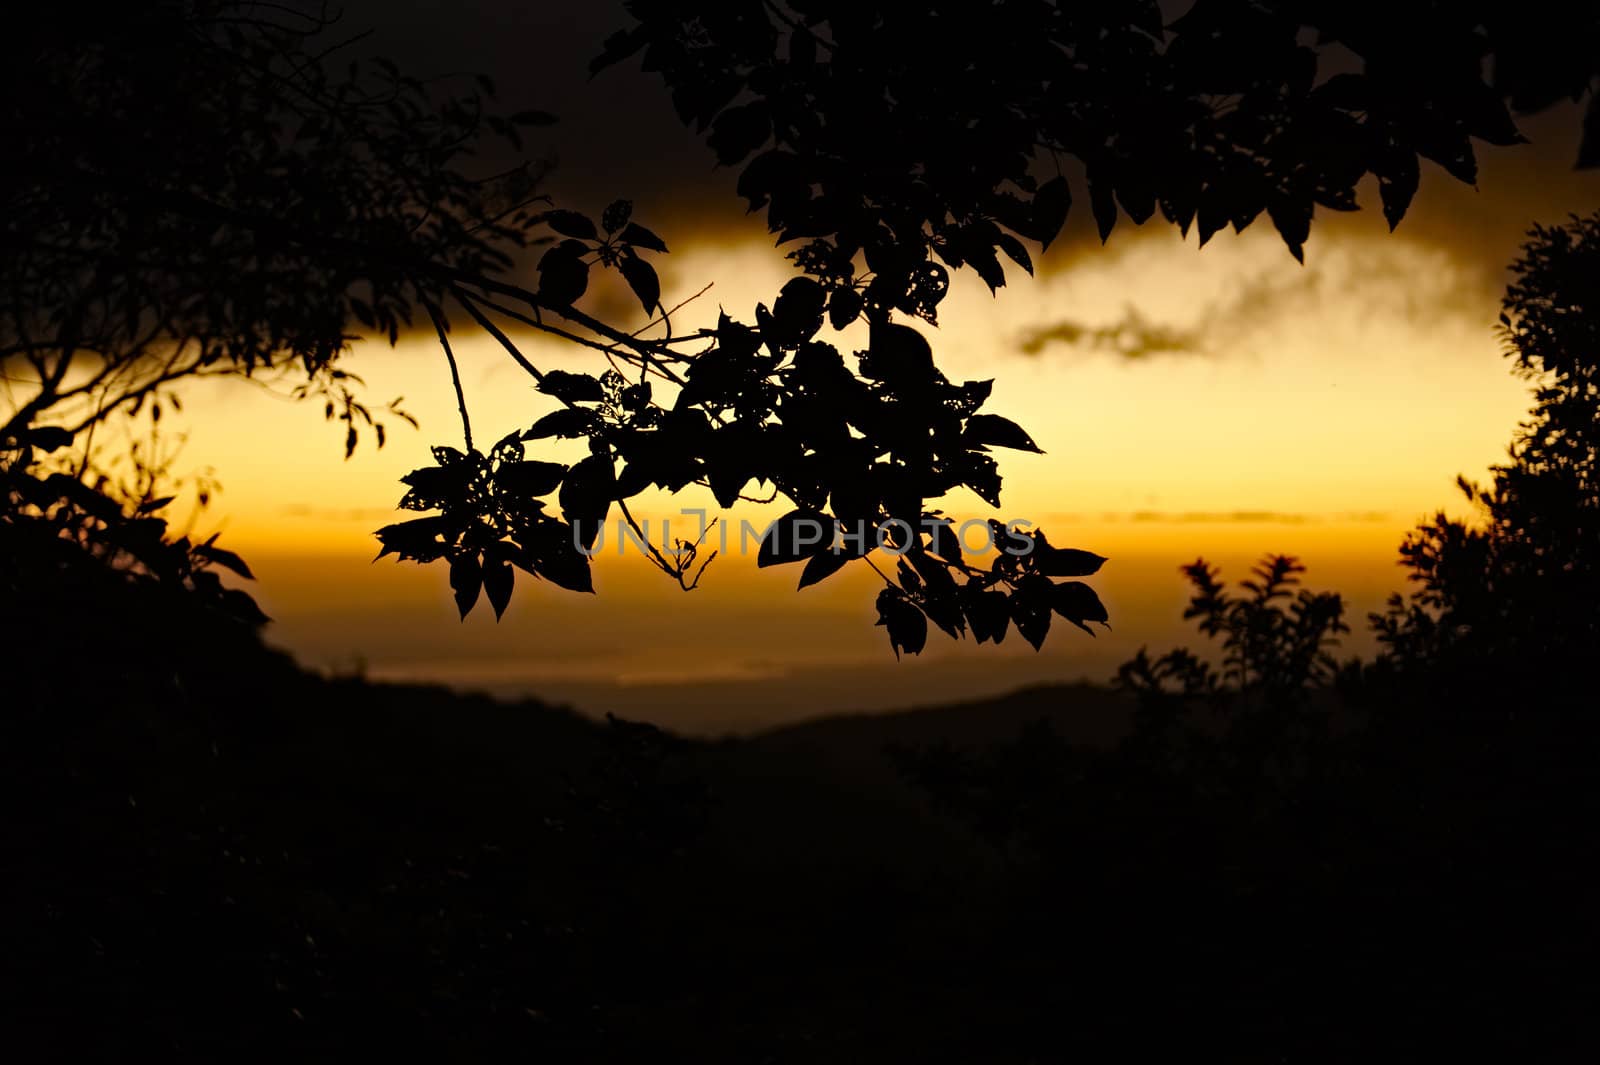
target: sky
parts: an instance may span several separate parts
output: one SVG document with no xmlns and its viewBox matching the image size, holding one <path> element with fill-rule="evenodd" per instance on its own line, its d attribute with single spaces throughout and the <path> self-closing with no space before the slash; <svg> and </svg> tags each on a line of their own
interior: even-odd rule
<svg viewBox="0 0 1600 1065">
<path fill-rule="evenodd" d="M 875 575 L 860 565 L 798 593 L 796 567 L 757 570 L 752 552 L 717 558 L 698 590 L 686 594 L 632 552 L 597 559 L 594 597 L 524 583 L 500 623 L 485 606 L 457 621 L 443 568 L 375 561 L 374 529 L 397 519 L 398 477 L 427 461 L 430 444 L 460 444 L 450 380 L 431 334 L 357 343 L 349 363 L 378 404 L 401 395 L 422 429 L 391 423 L 389 445 L 341 461 L 342 434 L 315 410 L 236 382 L 191 388 L 182 468 L 213 468 L 224 489 L 199 523 L 251 560 L 273 641 L 313 667 L 543 698 L 699 732 L 739 732 L 818 714 L 944 703 L 1052 681 L 1104 680 L 1137 649 L 1200 643 L 1179 619 L 1187 595 L 1177 567 L 1203 555 L 1235 579 L 1267 551 L 1301 555 L 1310 587 L 1344 593 L 1354 629 L 1345 653 L 1371 653 L 1364 617 L 1405 584 L 1395 551 L 1408 528 L 1442 508 L 1461 514 L 1455 475 L 1484 476 L 1530 403 L 1492 334 L 1506 268 L 1527 225 L 1600 205 L 1598 175 L 1572 172 L 1576 118 L 1562 111 L 1525 125 L 1532 146 L 1481 150 L 1482 176 L 1475 190 L 1428 171 L 1411 216 L 1391 236 L 1368 188 L 1362 213 L 1317 221 L 1301 267 L 1264 224 L 1198 248 L 1168 226 L 1120 227 L 1103 249 L 1080 214 L 1031 280 L 1016 270 L 995 297 L 974 278 L 959 276 L 929 339 L 950 379 L 995 379 L 989 409 L 1025 425 L 1046 454 L 1003 453 L 1004 505 L 997 512 L 968 492 L 942 501 L 951 516 L 1026 520 L 1047 530 L 1053 543 L 1088 548 L 1110 559 L 1093 582 L 1112 612 L 1112 629 L 1092 639 L 1062 624 L 1037 654 L 1014 635 L 999 648 L 932 635 L 924 655 L 897 662 L 874 618 Z M 487 70 L 508 107 L 540 107 L 563 117 L 541 146 L 558 160 L 549 188 L 559 204 L 593 212 L 622 195 L 673 250 L 658 261 L 667 305 L 712 285 L 678 316 L 679 329 L 713 322 L 720 307 L 745 318 L 793 273 L 733 192 L 734 176 L 679 126 L 660 87 L 631 67 L 589 79 L 585 63 L 623 16 L 610 4 L 360 3 L 346 6 L 348 24 L 381 28 L 359 45 L 422 71 Z M 478 438 L 488 441 L 527 425 L 554 405 L 484 337 L 462 330 L 457 349 Z M 682 509 L 717 506 L 696 491 L 643 498 L 636 512 L 683 527 Z M 637 304 L 615 283 L 582 305 L 625 327 L 643 324 Z M 545 368 L 593 369 L 581 350 L 531 337 L 525 351 Z M 779 510 L 745 506 L 722 518 L 763 524 Z"/>
</svg>

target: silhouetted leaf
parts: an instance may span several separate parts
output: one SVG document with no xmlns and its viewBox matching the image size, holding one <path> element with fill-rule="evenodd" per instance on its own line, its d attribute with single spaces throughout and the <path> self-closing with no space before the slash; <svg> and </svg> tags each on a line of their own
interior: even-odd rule
<svg viewBox="0 0 1600 1065">
<path fill-rule="evenodd" d="M 432 562 L 443 556 L 448 546 L 440 537 L 448 535 L 449 527 L 447 520 L 440 516 L 429 516 L 386 526 L 378 530 L 375 534 L 383 547 L 377 558 L 382 558 L 391 553 L 396 553 L 401 561 Z"/>
<path fill-rule="evenodd" d="M 1087 623 L 1092 622 L 1106 623 L 1109 615 L 1097 594 L 1090 586 L 1079 581 L 1067 581 L 1054 585 L 1050 600 L 1052 609 L 1067 620 L 1093 635 Z"/>
<path fill-rule="evenodd" d="M 1031 257 L 1020 241 L 1008 234 L 1001 233 L 997 237 L 998 245 L 1012 261 L 1025 270 L 1030 276 L 1034 271 Z"/>
<path fill-rule="evenodd" d="M 757 566 L 762 567 L 797 562 L 807 559 L 833 541 L 834 519 L 818 510 L 796 509 L 773 521 L 765 532 L 757 554 Z"/>
<path fill-rule="evenodd" d="M 621 256 L 617 264 L 619 270 L 640 302 L 647 314 L 653 313 L 660 304 L 660 283 L 654 268 L 648 263 L 634 255 L 630 249 Z"/>
<path fill-rule="evenodd" d="M 245 579 L 254 580 L 254 575 L 244 560 L 234 552 L 207 544 L 199 544 L 192 548 L 193 553 L 209 561 L 225 568 Z"/>
<path fill-rule="evenodd" d="M 567 402 L 599 402 L 605 398 L 603 389 L 598 379 L 588 374 L 556 370 L 545 371 L 543 378 L 537 385 L 539 391 Z"/>
<path fill-rule="evenodd" d="M 576 242 L 568 241 L 551 248 L 541 259 L 538 267 L 540 275 L 539 297 L 556 306 L 569 306 L 586 292 L 589 266 L 580 258 L 585 252 Z"/>
<path fill-rule="evenodd" d="M 51 452 L 70 445 L 73 440 L 73 434 L 62 426 L 32 426 L 26 430 L 25 438 L 28 443 L 47 452 Z"/>
<path fill-rule="evenodd" d="M 792 278 L 785 284 L 774 304 L 772 314 L 780 345 L 785 347 L 796 346 L 811 338 L 821 328 L 823 309 L 826 293 L 818 282 L 808 277 Z"/>
<path fill-rule="evenodd" d="M 879 619 L 876 625 L 886 626 L 892 649 L 898 659 L 902 651 L 911 654 L 919 654 L 926 644 L 927 632 L 926 618 L 920 610 L 895 589 L 885 588 L 879 594 L 877 601 Z"/>
<path fill-rule="evenodd" d="M 963 435 L 964 442 L 970 446 L 974 445 L 995 446 L 1036 453 L 1043 453 L 1023 429 L 1014 422 L 1001 416 L 989 414 L 975 414 L 968 419 Z"/>
<path fill-rule="evenodd" d="M 501 618 L 513 592 L 514 580 L 514 572 L 511 563 L 503 558 L 490 557 L 490 553 L 486 552 L 482 570 L 482 581 L 483 589 L 494 611 L 497 621 Z"/>
<path fill-rule="evenodd" d="M 537 575 L 569 591 L 593 593 L 591 560 L 580 550 L 576 542 L 579 532 L 565 522 L 552 522 L 539 525 L 531 534 L 525 546 L 527 555 L 531 557 L 531 567 Z"/>
<path fill-rule="evenodd" d="M 829 297 L 828 306 L 828 314 L 830 322 L 835 330 L 842 330 L 855 321 L 859 316 L 864 302 L 859 292 L 852 288 L 841 287 L 834 290 Z"/>
<path fill-rule="evenodd" d="M 1268 204 L 1268 214 L 1292 255 L 1300 262 L 1304 262 L 1303 246 L 1309 235 L 1312 210 L 1312 204 L 1278 197 Z"/>
<path fill-rule="evenodd" d="M 1050 630 L 1052 613 L 1051 586 L 1047 578 L 1023 578 L 1012 594 L 1010 601 L 1010 613 L 1018 631 L 1036 651 L 1040 649 Z"/>
<path fill-rule="evenodd" d="M 1106 559 L 1094 553 L 1078 549 L 1062 549 L 1045 545 L 1034 549 L 1038 557 L 1036 563 L 1037 571 L 1050 577 L 1072 577 L 1093 575 L 1102 567 Z"/>
<path fill-rule="evenodd" d="M 543 496 L 555 491 L 568 470 L 564 464 L 541 461 L 527 460 L 502 465 L 495 471 L 494 478 L 497 489 L 504 493 L 523 498 Z"/>
<path fill-rule="evenodd" d="M 607 206 L 602 215 L 602 225 L 607 234 L 613 234 L 628 224 L 633 206 L 631 201 L 626 199 L 617 199 Z"/>
<path fill-rule="evenodd" d="M 1003 642 L 1010 623 L 1010 605 L 1007 595 L 1003 592 L 983 589 L 970 585 L 962 588 L 961 599 L 963 608 L 975 638 L 979 643 L 991 641 L 997 644 Z"/>
<path fill-rule="evenodd" d="M 1417 190 L 1420 176 L 1417 158 L 1413 153 L 1403 151 L 1394 154 L 1386 161 L 1386 165 L 1378 171 L 1379 189 L 1384 215 L 1392 232 L 1404 216 Z"/>
<path fill-rule="evenodd" d="M 1039 240 L 1043 248 L 1047 249 L 1059 234 L 1068 215 L 1071 203 L 1071 192 L 1065 178 L 1059 176 L 1039 186 L 1031 204 L 1032 230 L 1030 235 Z"/>
<path fill-rule="evenodd" d="M 482 569 L 476 553 L 467 552 L 451 559 L 449 578 L 455 601 L 461 618 L 465 618 L 477 601 L 482 584 Z"/>
<path fill-rule="evenodd" d="M 1107 179 L 1091 176 L 1088 181 L 1091 211 L 1102 243 L 1106 242 L 1115 225 L 1117 218 L 1117 210 L 1113 184 Z"/>
<path fill-rule="evenodd" d="M 598 239 L 598 233 L 594 224 L 589 218 L 575 211 L 558 209 L 546 212 L 542 219 L 552 230 L 566 237 L 588 240 Z"/>
<path fill-rule="evenodd" d="M 237 620 L 256 626 L 267 624 L 272 619 L 262 611 L 252 596 L 239 589 L 224 589 L 220 595 L 220 604 L 225 611 Z"/>
<path fill-rule="evenodd" d="M 631 245 L 663 253 L 667 253 L 668 249 L 664 241 L 652 231 L 643 226 L 636 223 L 629 223 L 622 231 L 620 235 L 621 240 Z"/>
<path fill-rule="evenodd" d="M 939 557 L 951 562 L 959 563 L 962 559 L 960 540 L 954 526 L 946 521 L 939 521 L 931 526 L 929 550 Z"/>
<path fill-rule="evenodd" d="M 576 532 L 577 543 L 586 548 L 591 548 L 600 534 L 602 526 L 616 493 L 614 469 L 611 458 L 592 454 L 569 468 L 560 490 L 559 499 L 563 514 Z"/>
<path fill-rule="evenodd" d="M 829 549 L 824 549 L 808 559 L 800 577 L 797 588 L 802 589 L 819 582 L 834 574 L 851 560 L 852 555 L 844 550 L 836 551 Z"/>
<path fill-rule="evenodd" d="M 864 376 L 883 381 L 894 387 L 918 386 L 931 381 L 937 373 L 928 341 L 916 330 L 902 324 L 874 322 L 871 327 L 869 352 L 862 360 L 861 372 Z"/>
<path fill-rule="evenodd" d="M 524 440 L 554 437 L 567 438 L 578 438 L 590 435 L 597 423 L 597 416 L 593 410 L 568 408 L 556 411 L 542 417 L 520 436 Z"/>
</svg>

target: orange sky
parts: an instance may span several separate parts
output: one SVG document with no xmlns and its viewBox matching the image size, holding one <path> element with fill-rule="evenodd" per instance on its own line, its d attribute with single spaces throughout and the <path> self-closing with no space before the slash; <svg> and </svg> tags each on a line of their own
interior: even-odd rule
<svg viewBox="0 0 1600 1065">
<path fill-rule="evenodd" d="M 597 562 L 597 597 L 578 596 L 525 582 L 500 625 L 485 608 L 457 622 L 441 569 L 378 562 L 371 530 L 394 519 L 399 475 L 425 462 L 429 443 L 460 443 L 447 375 L 431 338 L 360 344 L 349 366 L 366 378 L 374 401 L 402 394 L 424 428 L 394 427 L 389 447 L 339 462 L 339 434 L 313 411 L 235 384 L 188 405 L 189 460 L 214 465 L 226 488 L 205 522 L 256 564 L 275 640 L 316 666 L 364 664 L 372 676 L 530 692 L 694 728 L 740 728 L 813 712 L 910 704 L 987 694 L 1034 681 L 1107 677 L 1136 648 L 1188 638 L 1178 619 L 1185 595 L 1175 567 L 1202 554 L 1235 574 L 1263 551 L 1297 552 L 1311 565 L 1310 584 L 1346 593 L 1356 622 L 1402 584 L 1394 550 L 1408 526 L 1440 506 L 1456 508 L 1455 473 L 1480 474 L 1499 457 L 1527 401 L 1525 386 L 1510 375 L 1490 329 L 1497 307 L 1474 265 L 1438 246 L 1352 227 L 1312 241 L 1305 268 L 1294 263 L 1266 227 L 1195 250 L 1172 232 L 1150 229 L 1002 290 L 997 299 L 964 278 L 943 306 L 934 348 L 951 379 L 995 377 L 989 408 L 1027 426 L 1046 455 L 1003 454 L 1004 506 L 995 512 L 965 490 L 943 502 L 952 516 L 1028 519 L 1050 531 L 1053 542 L 1087 547 L 1112 558 L 1095 582 L 1112 610 L 1114 631 L 1093 640 L 1063 626 L 1037 655 L 1015 638 L 999 649 L 933 638 L 922 658 L 896 664 L 872 618 L 873 575 L 859 566 L 797 595 L 793 568 L 758 571 L 749 557 L 719 558 L 699 591 L 686 595 L 638 559 L 608 552 Z M 790 268 L 763 240 L 729 240 L 681 250 L 662 261 L 669 299 L 715 283 L 679 328 L 714 318 L 720 304 L 742 315 L 779 288 Z M 457 343 L 477 435 L 486 441 L 528 424 L 553 404 L 484 338 L 464 332 Z M 1053 344 L 1026 355 L 1027 336 L 1066 320 L 1097 328 L 1132 320 L 1193 337 L 1192 349 L 1131 358 L 1103 344 Z M 533 338 L 525 350 L 546 368 L 586 366 L 581 350 Z M 684 506 L 717 508 L 694 489 L 679 498 L 646 497 L 635 510 L 657 521 Z M 764 523 L 778 511 L 744 506 L 726 517 Z M 1359 632 L 1351 650 L 1371 647 Z"/>
</svg>

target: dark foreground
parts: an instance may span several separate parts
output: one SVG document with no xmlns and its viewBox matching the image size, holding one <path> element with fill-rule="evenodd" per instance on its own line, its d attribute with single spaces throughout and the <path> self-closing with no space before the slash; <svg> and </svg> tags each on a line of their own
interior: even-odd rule
<svg viewBox="0 0 1600 1065">
<path fill-rule="evenodd" d="M 3 1009 L 10 1061 L 344 1061 L 391 1055 L 440 1061 L 750 1062 L 1349 1061 L 1444 1059 L 1594 1060 L 1597 997 L 1593 737 L 1583 716 L 1550 712 L 1535 694 L 1518 706 L 1328 709 L 1315 740 L 1169 739 L 1119 696 L 1091 687 L 1030 692 L 990 705 L 818 723 L 735 743 L 689 743 L 628 722 L 597 725 L 556 709 L 309 676 L 227 626 L 150 624 L 139 608 L 54 613 L 50 624 L 12 633 L 5 726 Z"/>
</svg>

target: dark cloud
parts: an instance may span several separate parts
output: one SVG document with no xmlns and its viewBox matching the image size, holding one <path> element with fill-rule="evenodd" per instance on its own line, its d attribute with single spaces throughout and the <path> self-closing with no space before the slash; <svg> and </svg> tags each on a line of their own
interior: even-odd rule
<svg viewBox="0 0 1600 1065">
<path fill-rule="evenodd" d="M 657 75 L 640 72 L 638 58 L 591 77 L 587 66 L 611 33 L 632 23 L 619 0 L 515 2 L 508 0 L 423 0 L 402 4 L 369 0 L 346 0 L 342 24 L 350 30 L 374 29 L 358 48 L 366 54 L 382 54 L 424 77 L 462 72 L 485 73 L 495 81 L 499 101 L 507 110 L 538 109 L 555 114 L 559 121 L 530 146 L 533 151 L 552 156 L 557 164 L 546 185 L 555 198 L 575 208 L 598 211 L 615 197 L 635 200 L 636 214 L 674 246 L 709 229 L 720 234 L 765 233 L 764 224 L 752 224 L 735 192 L 736 172 L 715 166 L 713 155 L 693 132 L 681 124 Z"/>
<path fill-rule="evenodd" d="M 1125 310 L 1121 319 L 1108 325 L 1095 326 L 1069 319 L 1025 331 L 1020 341 L 1021 352 L 1035 356 L 1054 344 L 1114 352 L 1131 360 L 1157 354 L 1192 353 L 1202 351 L 1202 341 L 1195 331 L 1150 322 L 1134 307 Z"/>
<path fill-rule="evenodd" d="M 1039 355 L 1055 345 L 1087 352 L 1109 352 L 1132 360 L 1163 355 L 1213 354 L 1231 350 L 1253 332 L 1294 316 L 1319 313 L 1335 307 L 1360 307 L 1363 317 L 1396 319 L 1421 330 L 1464 317 L 1492 321 L 1500 283 L 1500 269 L 1484 263 L 1463 262 L 1457 254 L 1410 236 L 1376 236 L 1349 232 L 1326 239 L 1304 265 L 1272 259 L 1247 273 L 1231 276 L 1223 295 L 1208 302 L 1183 322 L 1157 321 L 1131 304 L 1116 319 L 1101 323 L 1070 316 L 1021 330 L 1016 341 L 1022 354 Z M 1070 289 L 1075 273 L 1087 274 L 1102 268 L 1087 258 L 1057 282 Z M 1169 244 L 1161 253 L 1173 254 Z"/>
</svg>

